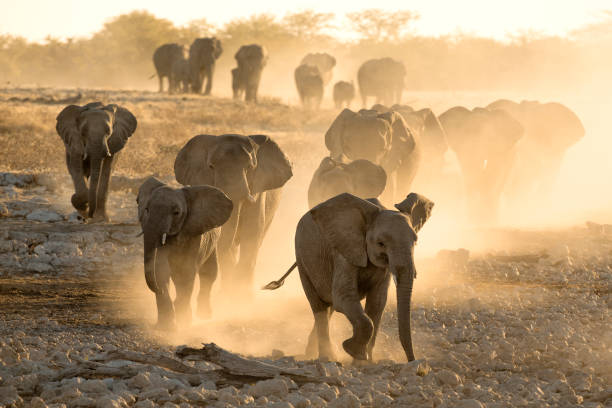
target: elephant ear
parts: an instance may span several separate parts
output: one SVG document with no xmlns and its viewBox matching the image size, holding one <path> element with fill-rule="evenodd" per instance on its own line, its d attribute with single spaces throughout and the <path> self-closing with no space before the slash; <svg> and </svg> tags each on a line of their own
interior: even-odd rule
<svg viewBox="0 0 612 408">
<path fill-rule="evenodd" d="M 398 113 L 393 111 L 378 115 L 391 124 L 392 132 L 391 148 L 390 150 L 383 160 L 384 167 L 388 172 L 393 171 L 398 168 L 406 156 L 412 152 L 416 147 L 415 135 L 409 130 L 402 116 Z"/>
<path fill-rule="evenodd" d="M 225 193 L 216 187 L 196 185 L 182 188 L 187 203 L 188 213 L 183 225 L 182 232 L 191 235 L 199 235 L 214 228 L 221 227 L 229 218 L 233 209 L 233 203 Z"/>
<path fill-rule="evenodd" d="M 145 180 L 138 190 L 137 198 L 136 199 L 138 207 L 138 217 L 142 225 L 144 215 L 144 211 L 153 192 L 155 190 L 160 187 L 166 185 L 156 178 L 152 176 Z"/>
<path fill-rule="evenodd" d="M 410 217 L 412 225 L 415 231 L 418 232 L 429 218 L 434 207 L 434 203 L 425 197 L 416 193 L 411 193 L 400 203 L 394 206 L 401 212 L 408 215 Z"/>
<path fill-rule="evenodd" d="M 348 109 L 344 109 L 335 119 L 325 134 L 325 144 L 329 151 L 332 159 L 342 161 L 343 149 L 343 145 L 342 141 L 344 129 L 348 121 L 356 117 L 358 114 Z"/>
<path fill-rule="evenodd" d="M 282 187 L 293 175 L 292 170 L 292 166 L 287 157 L 276 143 L 272 139 L 265 135 L 251 135 L 248 137 L 260 147 L 257 150 L 257 166 L 255 167 L 251 189 L 252 193 L 257 193 Z"/>
<path fill-rule="evenodd" d="M 440 122 L 432 110 L 427 107 L 416 112 L 418 114 L 423 118 L 425 127 L 424 132 L 424 136 L 427 140 L 428 145 L 432 145 L 435 146 L 437 151 L 445 152 L 448 146 L 444 130 Z"/>
<path fill-rule="evenodd" d="M 388 112 L 392 109 L 380 103 L 376 103 L 378 104 L 374 104 L 370 109 L 371 110 L 373 110 L 379 113 L 380 114 Z"/>
<path fill-rule="evenodd" d="M 326 241 L 352 265 L 360 267 L 367 267 L 368 259 L 366 248 L 366 233 L 369 226 L 382 209 L 374 204 L 348 193 L 342 193 L 314 207 L 310 212 L 313 219 L 318 226 Z"/>
<path fill-rule="evenodd" d="M 493 128 L 492 129 L 497 135 L 494 141 L 489 139 L 490 146 L 489 151 L 494 152 L 505 152 L 512 148 L 523 136 L 524 132 L 524 128 L 522 124 L 509 113 L 504 110 L 499 109 L 495 109 L 488 112 L 490 120 L 489 122 Z"/>
<path fill-rule="evenodd" d="M 187 185 L 212 185 L 214 182 L 213 172 L 208 163 L 208 159 L 210 152 L 216 145 L 217 137 L 212 135 L 197 135 L 188 141 L 184 147 L 178 152 L 174 165 L 175 178 L 180 184 Z"/>
<path fill-rule="evenodd" d="M 221 55 L 223 51 L 222 45 L 220 40 L 219 40 L 215 37 L 213 37 L 212 40 L 213 40 L 214 48 L 213 55 L 215 59 L 218 59 Z"/>
<path fill-rule="evenodd" d="M 58 134 L 62 139 L 66 147 L 69 148 L 73 152 L 83 154 L 84 152 L 84 144 L 80 129 L 80 115 L 86 110 L 99 108 L 103 106 L 101 102 L 93 102 L 83 106 L 75 105 L 68 105 L 59 113 L 56 119 L 56 130 Z"/>
<path fill-rule="evenodd" d="M 359 159 L 361 160 L 356 160 L 346 165 L 346 170 L 353 176 L 352 179 L 356 190 L 355 190 L 354 194 L 365 199 L 378 197 L 384 191 L 387 180 L 387 175 L 385 171 L 382 167 L 367 160 Z"/>
<path fill-rule="evenodd" d="M 125 145 L 129 137 L 135 132 L 137 125 L 137 121 L 133 114 L 128 110 L 115 104 L 105 106 L 104 109 L 110 112 L 114 115 L 113 126 L 111 135 L 108 141 L 108 146 L 111 153 L 114 154 L 121 150 Z"/>
</svg>

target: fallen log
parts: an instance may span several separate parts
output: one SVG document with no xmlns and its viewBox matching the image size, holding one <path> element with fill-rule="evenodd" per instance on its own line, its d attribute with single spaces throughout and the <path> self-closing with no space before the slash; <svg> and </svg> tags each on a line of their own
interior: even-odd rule
<svg viewBox="0 0 612 408">
<path fill-rule="evenodd" d="M 343 386 L 342 381 L 338 378 L 326 376 L 316 376 L 303 369 L 287 368 L 281 368 L 273 365 L 242 357 L 219 347 L 213 343 L 208 344 L 204 344 L 201 349 L 197 349 L 183 346 L 178 348 L 175 354 L 180 358 L 199 359 L 213 363 L 221 367 L 221 371 L 223 375 L 230 379 L 238 379 L 242 378 L 247 382 L 251 382 L 273 378 L 279 376 L 285 376 L 300 384 L 309 383 L 320 383 L 324 382 L 333 385 Z"/>
</svg>

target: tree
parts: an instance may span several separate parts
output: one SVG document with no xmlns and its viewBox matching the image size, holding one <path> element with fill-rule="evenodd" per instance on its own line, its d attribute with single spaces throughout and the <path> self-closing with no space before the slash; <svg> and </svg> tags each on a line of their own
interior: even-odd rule
<svg viewBox="0 0 612 408">
<path fill-rule="evenodd" d="M 312 10 L 305 10 L 300 12 L 285 15 L 282 21 L 287 31 L 296 37 L 306 40 L 314 39 L 323 35 L 323 30 L 332 27 L 331 21 L 334 17 L 334 13 L 318 13 Z"/>
<path fill-rule="evenodd" d="M 362 39 L 378 42 L 399 40 L 409 29 L 409 23 L 418 19 L 419 17 L 418 13 L 406 10 L 394 12 L 390 12 L 379 9 L 368 9 L 363 11 L 348 13 L 347 17 L 350 25 L 354 31 L 361 35 Z"/>
</svg>

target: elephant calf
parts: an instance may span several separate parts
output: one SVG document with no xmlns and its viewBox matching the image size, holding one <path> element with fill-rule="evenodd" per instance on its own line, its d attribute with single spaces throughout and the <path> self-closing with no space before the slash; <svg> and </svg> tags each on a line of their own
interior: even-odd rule
<svg viewBox="0 0 612 408">
<path fill-rule="evenodd" d="M 351 103 L 355 96 L 355 88 L 352 82 L 343 81 L 339 81 L 334 85 L 333 92 L 333 97 L 335 104 L 336 108 L 340 108 L 345 107 L 350 108 Z"/>
<path fill-rule="evenodd" d="M 119 152 L 136 129 L 137 121 L 133 114 L 124 108 L 113 104 L 106 106 L 99 102 L 95 102 L 82 106 L 70 105 L 63 109 L 57 117 L 56 131 L 62 139 L 65 145 L 67 166 L 75 187 L 75 193 L 72 197 L 71 201 L 76 210 L 95 221 L 109 220 L 106 211 L 106 204 L 109 187 L 111 171 L 115 163 Z"/>
<path fill-rule="evenodd" d="M 305 214 L 298 223 L 295 240 L 296 260 L 303 288 L 314 315 L 315 325 L 310 335 L 306 353 L 313 355 L 318 342 L 318 357 L 334 358 L 329 333 L 329 319 L 333 310 L 337 310 L 348 318 L 353 327 L 353 336 L 343 342 L 343 349 L 356 360 L 372 360 L 372 352 L 387 296 L 391 275 L 397 279 L 397 306 L 400 340 L 409 361 L 414 360 L 411 336 L 410 307 L 413 284 L 416 274 L 413 256 L 417 233 L 429 217 L 434 204 L 426 198 L 414 193 L 409 194 L 405 200 L 395 206 L 399 211 L 385 209 L 376 199 L 364 200 L 347 193 L 343 193 L 318 205 Z M 273 289 L 280 286 L 272 283 L 265 288 Z M 359 302 L 366 298 L 365 310 Z"/>
<path fill-rule="evenodd" d="M 385 170 L 380 166 L 373 163 L 367 160 L 356 160 L 347 164 L 338 162 L 326 156 L 322 161 L 319 167 L 314 174 L 308 190 L 308 197 L 309 207 L 311 208 L 320 203 L 341 193 L 347 192 L 362 198 L 376 198 L 381 194 L 385 188 L 387 178 Z"/>
<path fill-rule="evenodd" d="M 219 189 L 209 186 L 193 186 L 176 189 L 170 187 L 153 177 L 149 177 L 140 187 L 137 198 L 139 219 L 143 230 L 144 250 L 144 267 L 147 286 L 155 293 L 158 313 L 157 327 L 161 329 L 172 329 L 175 324 L 175 309 L 180 323 L 189 324 L 191 320 L 190 302 L 196 274 L 198 274 L 200 282 L 200 290 L 198 298 L 198 316 L 205 318 L 211 315 L 210 298 L 210 290 L 216 278 L 218 269 L 217 254 L 217 242 L 220 235 L 220 227 L 228 220 L 233 209 L 232 201 Z M 169 293 L 169 284 L 171 278 L 176 290 L 176 298 L 173 305 Z"/>
</svg>

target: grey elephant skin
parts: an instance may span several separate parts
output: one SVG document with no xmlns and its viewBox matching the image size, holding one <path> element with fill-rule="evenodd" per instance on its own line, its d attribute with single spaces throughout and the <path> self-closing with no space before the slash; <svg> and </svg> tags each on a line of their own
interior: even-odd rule
<svg viewBox="0 0 612 408">
<path fill-rule="evenodd" d="M 434 204 L 423 196 L 413 193 L 395 207 L 400 211 L 387 210 L 376 200 L 364 200 L 345 192 L 320 204 L 303 216 L 298 223 L 295 240 L 296 260 L 302 284 L 314 315 L 315 323 L 308 342 L 307 354 L 312 355 L 318 347 L 318 356 L 335 359 L 329 335 L 329 318 L 335 309 L 346 316 L 353 327 L 353 336 L 343 342 L 343 349 L 356 360 L 372 360 L 372 353 L 385 304 L 391 276 L 395 276 L 397 283 L 397 306 L 400 340 L 409 362 L 415 359 L 412 345 L 410 315 L 412 290 L 416 272 L 414 261 L 414 248 L 417 238 L 417 233 L 430 215 Z M 365 310 L 360 303 L 365 298 Z"/>
<path fill-rule="evenodd" d="M 185 51 L 183 46 L 176 43 L 168 43 L 162 45 L 156 49 L 153 55 L 153 61 L 159 81 L 159 92 L 163 92 L 163 77 L 167 78 L 169 83 L 169 92 L 172 87 L 170 81 L 173 65 L 175 61 L 184 58 Z"/>
<path fill-rule="evenodd" d="M 190 91 L 191 81 L 191 74 L 189 60 L 184 56 L 175 60 L 172 65 L 169 83 L 169 93 L 186 93 Z"/>
<path fill-rule="evenodd" d="M 174 165 L 175 175 L 178 182 L 184 185 L 212 185 L 221 189 L 229 196 L 234 205 L 230 219 L 222 228 L 218 249 L 223 285 L 234 296 L 251 297 L 252 293 L 253 274 L 258 252 L 279 204 L 281 193 L 280 189 L 292 176 L 292 165 L 277 144 L 270 137 L 263 135 L 242 136 L 244 135 L 200 135 L 193 138 L 179 151 Z"/>
<path fill-rule="evenodd" d="M 194 93 L 201 93 L 205 81 L 204 95 L 210 95 L 212 89 L 216 60 L 222 55 L 223 49 L 220 40 L 214 37 L 207 37 L 203 38 L 198 38 L 194 40 L 189 49 L 189 60 L 191 76 L 191 86 Z"/>
<path fill-rule="evenodd" d="M 232 84 L 234 99 L 240 99 L 244 98 L 246 102 L 257 102 L 257 98 L 259 86 L 263 69 L 267 65 L 268 53 L 266 48 L 258 44 L 242 45 L 235 55 L 238 66 L 232 72 Z"/>
<path fill-rule="evenodd" d="M 333 88 L 333 98 L 336 108 L 344 108 L 342 107 L 350 108 L 351 103 L 355 96 L 355 88 L 352 82 L 342 81 L 338 81 Z"/>
<path fill-rule="evenodd" d="M 367 106 L 367 99 L 370 95 L 376 98 L 376 103 L 381 103 L 389 106 L 395 103 L 400 103 L 404 86 L 404 79 L 406 74 L 406 70 L 403 63 L 388 57 L 387 58 L 375 59 L 369 60 L 362 64 L 357 73 L 360 94 L 362 99 L 363 107 Z"/>
<path fill-rule="evenodd" d="M 516 160 L 516 147 L 519 140 L 523 137 L 524 129 L 520 122 L 503 110 L 495 109 L 489 110 L 481 108 L 468 109 L 464 107 L 453 107 L 440 115 L 439 119 L 446 133 L 449 146 L 456 154 L 464 180 L 471 221 L 482 225 L 495 224 L 498 220 L 501 195 Z"/>
<path fill-rule="evenodd" d="M 300 62 L 300 65 L 308 65 L 317 67 L 321 75 L 323 81 L 323 85 L 325 86 L 330 83 L 333 75 L 333 69 L 336 64 L 336 59 L 331 55 L 327 53 L 310 53 L 304 56 Z"/>
<path fill-rule="evenodd" d="M 71 199 L 72 205 L 83 215 L 95 221 L 108 220 L 106 208 L 111 172 L 119 154 L 137 127 L 137 120 L 129 110 L 115 104 L 105 105 L 99 102 L 94 102 L 83 106 L 71 105 L 64 108 L 57 117 L 56 131 L 65 144 L 67 166 L 75 187 L 75 192 Z"/>
<path fill-rule="evenodd" d="M 319 109 L 323 97 L 324 87 L 323 79 L 319 70 L 316 66 L 303 64 L 294 69 L 294 77 L 296 86 L 302 105 L 307 108 L 314 109 Z"/>
<path fill-rule="evenodd" d="M 415 134 L 420 143 L 422 156 L 421 164 L 416 178 L 419 179 L 423 188 L 434 185 L 439 184 L 444 177 L 443 170 L 445 159 L 444 157 L 448 149 L 448 144 L 446 134 L 438 118 L 429 107 L 418 110 L 413 109 L 411 106 L 395 104 L 389 107 L 379 104 L 374 104 L 371 109 L 383 113 L 391 111 L 395 111 L 401 115 L 410 131 Z"/>
<path fill-rule="evenodd" d="M 334 161 L 334 160 L 326 156 L 321 162 L 314 174 L 308 189 L 308 202 L 310 208 L 337 195 L 346 192 L 361 198 L 377 198 L 385 189 L 387 177 L 386 173 L 382 167 L 366 160 L 356 160 L 347 164 Z"/>
<path fill-rule="evenodd" d="M 419 140 L 407 127 L 402 117 L 396 112 L 379 113 L 373 110 L 363 110 L 355 112 L 345 108 L 333 122 L 325 135 L 325 143 L 330 153 L 330 157 L 338 162 L 347 162 L 364 159 L 381 166 L 387 174 L 387 185 L 383 195 L 391 200 L 398 191 L 402 195 L 410 191 L 410 187 L 419 167 L 421 157 Z"/>
<path fill-rule="evenodd" d="M 209 186 L 191 186 L 178 189 L 172 188 L 151 176 L 140 187 L 137 198 L 138 208 L 138 216 L 143 230 L 145 279 L 149 289 L 155 293 L 158 313 L 157 327 L 161 329 L 170 329 L 175 327 L 175 314 L 179 325 L 187 325 L 191 322 L 192 314 L 190 303 L 196 275 L 199 277 L 200 287 L 198 298 L 198 315 L 204 319 L 211 316 L 210 291 L 217 275 L 217 244 L 220 234 L 220 226 L 229 219 L 233 206 L 231 200 L 219 189 Z M 172 303 L 169 292 L 170 278 L 176 288 L 176 298 Z"/>
<path fill-rule="evenodd" d="M 523 201 L 525 197 L 544 196 L 549 193 L 559 172 L 566 151 L 584 137 L 585 129 L 579 117 L 569 108 L 559 103 L 541 103 L 537 101 L 523 101 L 519 103 L 502 99 L 488 105 L 487 109 L 501 109 L 507 112 L 520 122 L 525 130 L 524 136 L 517 145 L 517 164 L 513 170 L 508 183 L 508 193 L 519 201 Z"/>
</svg>

